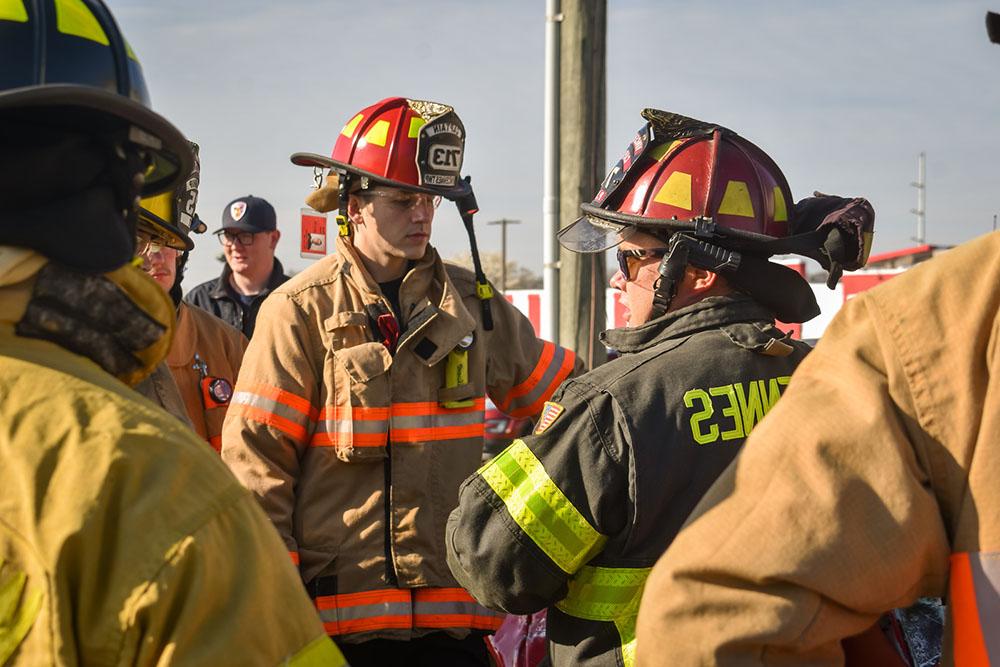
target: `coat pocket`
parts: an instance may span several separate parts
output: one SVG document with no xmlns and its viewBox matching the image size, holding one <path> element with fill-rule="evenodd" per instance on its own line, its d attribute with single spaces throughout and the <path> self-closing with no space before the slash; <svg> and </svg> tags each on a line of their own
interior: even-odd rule
<svg viewBox="0 0 1000 667">
<path fill-rule="evenodd" d="M 393 360 L 382 343 L 362 343 L 354 346 L 332 351 L 336 364 L 337 385 L 344 387 L 349 386 L 348 396 L 336 401 L 341 405 L 330 406 L 324 409 L 320 422 L 336 452 L 338 459 L 350 463 L 380 460 L 386 458 L 390 416 L 389 368 Z"/>
</svg>

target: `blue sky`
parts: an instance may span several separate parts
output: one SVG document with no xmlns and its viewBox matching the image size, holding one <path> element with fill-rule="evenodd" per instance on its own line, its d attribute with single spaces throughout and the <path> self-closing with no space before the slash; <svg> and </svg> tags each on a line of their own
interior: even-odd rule
<svg viewBox="0 0 1000 667">
<path fill-rule="evenodd" d="M 651 106 L 725 124 L 763 147 L 782 168 L 797 199 L 818 190 L 868 196 L 878 214 L 875 251 L 900 248 L 914 235 L 917 153 L 927 152 L 927 238 L 933 243 L 958 243 L 988 231 L 1000 204 L 1000 47 L 987 42 L 983 19 L 989 4 L 977 2 L 666 2 L 608 0 L 606 161 L 613 164 L 641 122 L 640 109 Z M 301 150 L 328 154 L 341 127 L 355 112 L 381 98 L 396 95 L 447 102 L 458 110 L 469 132 L 464 171 L 472 175 L 480 206 L 478 239 L 483 250 L 500 250 L 499 229 L 484 222 L 503 217 L 523 220 L 507 240 L 510 257 L 539 272 L 541 265 L 544 0 L 383 2 L 212 0 L 108 0 L 142 62 L 155 107 L 203 147 L 200 215 L 214 231 L 227 201 L 250 192 L 274 203 L 284 235 L 278 254 L 287 265 L 300 269 L 308 263 L 298 257 L 298 213 L 311 182 L 311 171 L 290 165 L 287 155 Z M 466 248 L 464 232 L 453 209 L 441 206 L 432 239 L 445 258 Z M 219 272 L 216 240 L 199 236 L 185 282 L 187 289 Z"/>
</svg>

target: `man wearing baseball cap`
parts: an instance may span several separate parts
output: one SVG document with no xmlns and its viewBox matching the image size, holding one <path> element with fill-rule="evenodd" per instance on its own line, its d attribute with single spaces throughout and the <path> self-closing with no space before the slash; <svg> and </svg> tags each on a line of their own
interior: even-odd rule
<svg viewBox="0 0 1000 667">
<path fill-rule="evenodd" d="M 248 338 L 252 337 L 256 317 L 261 303 L 276 288 L 288 279 L 279 260 L 273 255 L 281 233 L 276 229 L 276 216 L 274 208 L 263 198 L 248 195 L 231 201 L 223 211 L 221 228 L 215 232 L 223 247 L 226 263 L 220 278 L 197 285 L 185 297 L 186 301 L 215 315 L 243 332 Z"/>
</svg>

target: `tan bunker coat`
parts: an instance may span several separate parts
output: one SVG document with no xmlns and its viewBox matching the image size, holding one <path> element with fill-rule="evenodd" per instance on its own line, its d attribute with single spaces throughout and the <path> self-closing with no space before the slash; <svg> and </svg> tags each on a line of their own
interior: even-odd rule
<svg viewBox="0 0 1000 667">
<path fill-rule="evenodd" d="M 795 372 L 784 398 L 751 435 L 741 455 L 711 489 L 647 580 L 638 620 L 639 665 L 839 665 L 843 659 L 838 640 L 865 630 L 886 610 L 911 605 L 918 596 L 947 597 L 949 612 L 942 665 L 1000 665 L 1000 260 L 1000 232 L 954 249 L 850 301 L 838 314 L 817 347 Z"/>
<path fill-rule="evenodd" d="M 475 630 L 493 631 L 503 616 L 479 605 L 454 581 L 446 563 L 444 537 L 447 517 L 457 504 L 459 484 L 481 464 L 486 395 L 512 416 L 534 416 L 576 363 L 572 352 L 537 339 L 528 320 L 502 298 L 492 298 L 494 329 L 484 330 L 472 273 L 442 263 L 433 247 L 406 274 L 399 291 L 399 336 L 391 353 L 392 310 L 378 286 L 362 266 L 352 246 L 339 238 L 337 251 L 278 288 L 262 307 L 254 336 L 247 351 L 223 433 L 223 459 L 259 499 L 291 553 L 330 633 L 354 642 L 376 637 L 406 639 L 441 630 L 460 638 Z"/>
</svg>

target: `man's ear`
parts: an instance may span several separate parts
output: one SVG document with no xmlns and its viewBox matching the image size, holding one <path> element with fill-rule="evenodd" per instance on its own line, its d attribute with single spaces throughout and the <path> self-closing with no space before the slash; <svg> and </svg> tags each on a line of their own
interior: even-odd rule
<svg viewBox="0 0 1000 667">
<path fill-rule="evenodd" d="M 360 198 L 354 195 L 350 195 L 348 199 L 347 215 L 350 221 L 356 225 L 363 225 L 363 220 L 361 210 L 363 203 Z"/>
<path fill-rule="evenodd" d="M 280 240 L 281 234 L 280 230 L 275 229 L 272 238 L 271 246 L 272 250 L 276 248 L 278 241 Z"/>
<path fill-rule="evenodd" d="M 685 270 L 688 278 L 688 281 L 692 288 L 692 292 L 699 294 L 710 290 L 720 283 L 718 274 L 704 269 L 688 265 Z"/>
</svg>

